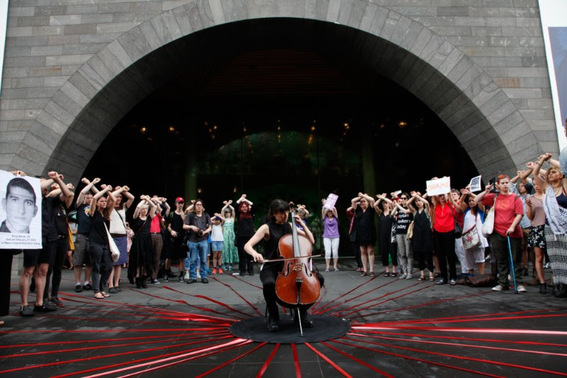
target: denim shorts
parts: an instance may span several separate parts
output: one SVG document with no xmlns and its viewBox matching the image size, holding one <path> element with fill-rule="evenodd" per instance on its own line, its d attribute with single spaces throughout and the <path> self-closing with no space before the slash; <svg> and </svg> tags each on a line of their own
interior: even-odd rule
<svg viewBox="0 0 567 378">
<path fill-rule="evenodd" d="M 221 251 L 222 252 L 224 248 L 224 242 L 222 241 L 212 241 L 211 243 L 211 247 L 212 251 L 217 252 L 217 251 Z"/>
</svg>

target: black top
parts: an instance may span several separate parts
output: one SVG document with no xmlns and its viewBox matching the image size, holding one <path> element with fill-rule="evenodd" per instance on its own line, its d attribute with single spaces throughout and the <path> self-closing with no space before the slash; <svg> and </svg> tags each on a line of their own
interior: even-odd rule
<svg viewBox="0 0 567 378">
<path fill-rule="evenodd" d="M 356 212 L 356 233 L 357 241 L 362 245 L 371 245 L 376 243 L 376 230 L 374 220 L 375 210 L 369 206 L 364 212 L 361 207 L 357 207 Z"/>
<path fill-rule="evenodd" d="M 209 215 L 207 212 L 203 212 L 200 217 L 195 214 L 197 213 L 190 213 L 186 216 L 185 221 L 185 225 L 192 225 L 197 227 L 201 230 L 206 230 L 211 224 L 211 220 Z M 190 231 L 189 240 L 191 242 L 200 242 L 208 239 L 208 234 L 204 235 L 200 235 L 196 232 Z"/>
<path fill-rule="evenodd" d="M 236 217 L 237 221 L 236 226 L 236 235 L 238 238 L 242 237 L 251 238 L 255 233 L 253 219 L 253 211 L 251 206 L 250 209 L 247 213 L 242 213 L 237 209 L 235 209 Z M 241 218 L 245 214 L 250 214 L 250 218 Z"/>
<path fill-rule="evenodd" d="M 83 204 L 77 207 L 77 222 L 78 226 L 77 231 L 78 234 L 83 234 L 88 235 L 90 232 L 91 218 L 89 213 L 90 209 L 90 205 Z"/>
<path fill-rule="evenodd" d="M 403 235 L 407 234 L 407 232 L 409 225 L 413 219 L 413 215 L 414 214 L 410 213 L 407 214 L 400 211 L 397 216 L 396 233 L 398 235 Z"/>
<path fill-rule="evenodd" d="M 54 241 L 58 239 L 58 234 L 56 226 L 55 215 L 58 208 L 62 203 L 58 195 L 54 197 L 44 197 L 42 203 L 42 238 L 44 242 L 50 242 Z"/>
<path fill-rule="evenodd" d="M 99 210 L 97 209 L 91 219 L 91 229 L 89 235 L 89 241 L 93 241 L 100 244 L 107 244 L 109 242 L 106 229 L 110 226 L 110 221 L 103 217 Z"/>
<path fill-rule="evenodd" d="M 267 225 L 269 229 L 270 235 L 269 239 L 264 241 L 264 258 L 269 259 L 277 259 L 281 256 L 278 248 L 279 241 L 284 235 L 291 234 L 292 230 L 291 225 L 287 222 L 279 224 L 274 221 L 269 221 Z"/>
</svg>

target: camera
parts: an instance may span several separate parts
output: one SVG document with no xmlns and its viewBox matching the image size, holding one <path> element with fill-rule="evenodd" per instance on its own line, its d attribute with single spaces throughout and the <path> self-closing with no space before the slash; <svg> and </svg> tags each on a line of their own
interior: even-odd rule
<svg viewBox="0 0 567 378">
<path fill-rule="evenodd" d="M 197 231 L 197 235 L 200 237 L 204 236 L 203 235 L 203 231 L 204 230 L 200 229 Z"/>
</svg>

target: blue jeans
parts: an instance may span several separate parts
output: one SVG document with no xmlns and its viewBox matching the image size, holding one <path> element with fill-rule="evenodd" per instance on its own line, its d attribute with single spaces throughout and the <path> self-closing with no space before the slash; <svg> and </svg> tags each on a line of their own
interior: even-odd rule
<svg viewBox="0 0 567 378">
<path fill-rule="evenodd" d="M 200 273 L 201 279 L 207 279 L 207 268 L 206 264 L 207 260 L 207 255 L 209 247 L 207 240 L 204 240 L 200 242 L 188 242 L 189 249 L 190 265 L 190 279 L 197 279 L 196 271 L 198 262 L 200 265 Z"/>
</svg>

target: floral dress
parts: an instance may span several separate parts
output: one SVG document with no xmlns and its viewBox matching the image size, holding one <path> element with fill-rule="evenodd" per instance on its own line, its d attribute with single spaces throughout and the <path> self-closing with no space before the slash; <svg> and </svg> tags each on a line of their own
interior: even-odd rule
<svg viewBox="0 0 567 378">
<path fill-rule="evenodd" d="M 224 246 L 223 259 L 223 264 L 229 264 L 229 268 L 233 264 L 239 262 L 238 250 L 235 244 L 234 218 L 225 218 L 225 221 L 223 227 Z"/>
</svg>

